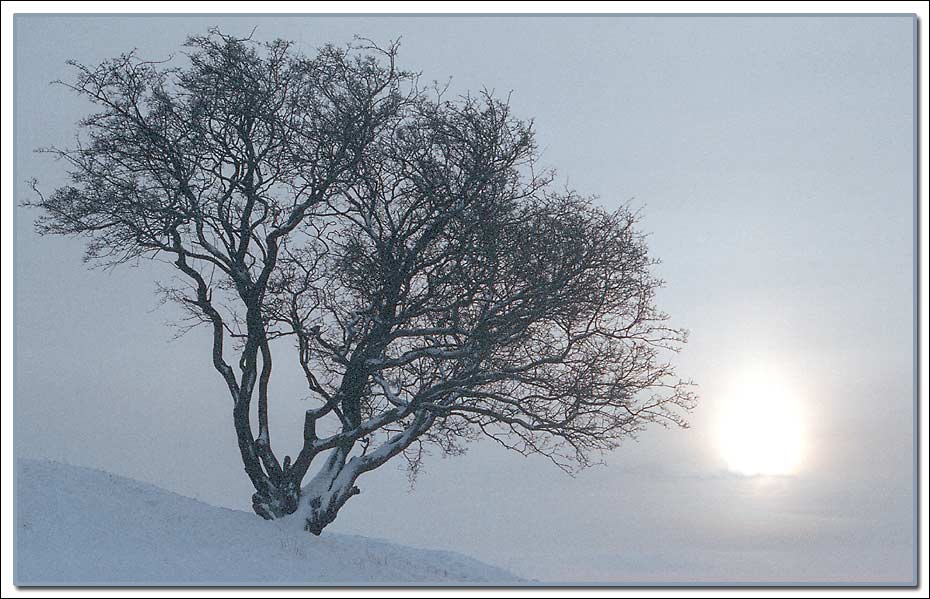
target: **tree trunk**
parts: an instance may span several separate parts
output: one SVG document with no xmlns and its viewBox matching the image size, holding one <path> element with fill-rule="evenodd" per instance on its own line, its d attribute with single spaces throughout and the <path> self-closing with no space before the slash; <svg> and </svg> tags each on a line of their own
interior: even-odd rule
<svg viewBox="0 0 930 599">
<path fill-rule="evenodd" d="M 360 493 L 360 489 L 351 482 L 351 477 L 337 477 L 327 485 L 320 485 L 323 481 L 318 477 L 302 490 L 298 481 L 290 480 L 278 485 L 270 486 L 267 491 L 253 493 L 252 506 L 256 514 L 268 520 L 280 519 L 291 515 L 298 519 L 303 529 L 319 536 L 324 528 L 335 520 L 339 510 L 351 497 Z"/>
<path fill-rule="evenodd" d="M 242 460 L 256 490 L 252 497 L 252 508 L 256 514 L 267 520 L 273 520 L 293 516 L 306 531 L 318 536 L 324 528 L 333 522 L 342 506 L 352 497 L 361 493 L 355 482 L 360 473 L 356 459 L 348 460 L 351 444 L 333 449 L 318 472 L 313 477 L 305 487 L 301 488 L 301 481 L 306 470 L 290 467 L 290 460 L 286 458 L 281 476 L 269 476 L 263 470 L 250 431 L 243 426 L 237 427 Z"/>
<path fill-rule="evenodd" d="M 318 536 L 324 528 L 335 520 L 339 510 L 351 497 L 361 493 L 355 482 L 360 473 L 356 468 L 355 459 L 346 461 L 352 444 L 346 446 L 334 448 L 322 468 L 301 491 L 299 510 L 297 516 L 302 519 L 303 529 Z"/>
<path fill-rule="evenodd" d="M 258 445 L 251 429 L 247 408 L 238 403 L 233 412 L 234 423 L 240 454 L 244 469 L 256 490 L 252 497 L 252 507 L 256 514 L 267 520 L 277 519 L 294 513 L 299 505 L 300 493 L 300 480 L 295 480 L 285 472 L 279 471 L 268 473 L 263 469 Z"/>
<path fill-rule="evenodd" d="M 352 485 L 336 492 L 329 492 L 319 495 L 302 498 L 300 515 L 304 520 L 303 529 L 319 537 L 324 528 L 335 520 L 339 510 L 351 497 L 360 493 L 360 489 L 356 486 Z"/>
<path fill-rule="evenodd" d="M 300 491 L 299 482 L 289 480 L 277 485 L 270 484 L 265 490 L 254 493 L 252 497 L 252 506 L 255 513 L 267 520 L 278 519 L 287 516 L 296 512 L 300 504 Z"/>
</svg>

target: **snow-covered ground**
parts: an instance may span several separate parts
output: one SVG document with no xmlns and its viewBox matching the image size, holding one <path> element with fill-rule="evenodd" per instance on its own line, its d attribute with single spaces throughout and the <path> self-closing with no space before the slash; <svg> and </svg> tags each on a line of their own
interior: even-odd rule
<svg viewBox="0 0 930 599">
<path fill-rule="evenodd" d="M 78 584 L 267 584 L 290 585 L 325 584 L 512 584 L 522 582 L 506 571 L 453 552 L 417 549 L 362 537 L 325 533 L 319 538 L 280 523 L 263 521 L 253 514 L 216 507 L 133 480 L 100 471 L 47 461 L 19 460 L 16 495 L 17 520 L 16 583 L 21 585 Z"/>
</svg>

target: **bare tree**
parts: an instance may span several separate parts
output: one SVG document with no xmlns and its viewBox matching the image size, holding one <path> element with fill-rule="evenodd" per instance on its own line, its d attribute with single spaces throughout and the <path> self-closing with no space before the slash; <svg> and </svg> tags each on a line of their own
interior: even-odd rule
<svg viewBox="0 0 930 599">
<path fill-rule="evenodd" d="M 78 78 L 68 86 L 100 108 L 80 123 L 84 134 L 72 149 L 46 149 L 69 164 L 70 184 L 28 203 L 43 210 L 36 227 L 43 233 L 87 236 L 89 259 L 108 265 L 167 256 L 187 283 L 166 288 L 195 322 L 212 327 L 212 362 L 229 389 L 241 460 L 254 487 L 253 510 L 269 520 L 297 512 L 306 529 L 318 535 L 357 490 L 358 477 L 401 455 L 415 472 L 428 444 L 454 454 L 471 440 L 485 435 L 518 452 L 544 454 L 565 469 L 589 465 L 591 453 L 610 449 L 651 422 L 679 424 L 694 397 L 662 356 L 684 343 L 684 332 L 667 327 L 667 316 L 654 307 L 654 293 L 661 284 L 650 272 L 653 262 L 629 208 L 608 213 L 571 191 L 554 191 L 551 172 L 536 172 L 532 124 L 513 118 L 508 104 L 489 93 L 447 101 L 441 89 L 422 90 L 415 75 L 395 67 L 396 44 L 385 49 L 366 42 L 342 49 L 326 46 L 310 59 L 282 40 L 262 45 L 215 31 L 188 40 L 185 67 L 145 61 L 130 53 L 92 68 L 73 62 Z M 291 347 L 315 404 L 305 412 L 303 443 L 293 459 L 273 451 L 268 422 L 273 353 Z"/>
</svg>

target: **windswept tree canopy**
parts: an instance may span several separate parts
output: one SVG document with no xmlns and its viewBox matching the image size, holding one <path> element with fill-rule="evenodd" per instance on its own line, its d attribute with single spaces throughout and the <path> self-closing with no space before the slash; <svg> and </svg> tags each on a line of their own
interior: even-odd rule
<svg viewBox="0 0 930 599">
<path fill-rule="evenodd" d="M 513 117 L 508 102 L 487 93 L 451 99 L 441 89 L 420 87 L 416 74 L 397 69 L 395 44 L 383 49 L 365 41 L 346 48 L 327 46 L 309 58 L 284 41 L 261 44 L 215 32 L 188 40 L 185 66 L 146 61 L 131 53 L 91 68 L 74 62 L 78 78 L 67 86 L 99 107 L 80 123 L 83 134 L 75 148 L 47 150 L 68 163 L 71 184 L 31 202 L 42 211 L 37 227 L 44 233 L 87 236 L 89 259 L 112 265 L 140 258 L 169 257 L 187 283 L 167 290 L 197 320 L 213 329 L 212 361 L 232 395 L 234 425 L 244 466 L 255 487 L 255 512 L 271 519 L 300 510 L 308 529 L 318 534 L 357 490 L 357 477 L 402 454 L 417 468 L 426 443 L 453 453 L 482 434 L 522 453 L 543 453 L 565 468 L 588 465 L 593 452 L 610 449 L 651 422 L 679 424 L 694 398 L 666 361 L 666 350 L 677 350 L 685 338 L 653 304 L 658 281 L 634 212 L 625 207 L 609 213 L 574 192 L 554 189 L 552 173 L 538 170 L 532 124 Z M 314 405 L 305 412 L 303 445 L 281 461 L 272 447 L 268 415 L 273 355 L 286 352 L 302 368 Z M 321 464 L 304 487 L 300 486 L 318 457 Z"/>
</svg>

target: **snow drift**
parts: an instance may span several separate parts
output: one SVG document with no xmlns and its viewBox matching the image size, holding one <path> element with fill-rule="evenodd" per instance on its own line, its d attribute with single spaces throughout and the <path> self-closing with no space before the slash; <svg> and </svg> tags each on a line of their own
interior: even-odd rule
<svg viewBox="0 0 930 599">
<path fill-rule="evenodd" d="M 95 470 L 45 461 L 19 460 L 16 492 L 17 534 L 15 560 L 17 585 L 194 584 L 198 585 L 251 584 L 300 585 L 331 584 L 513 584 L 521 581 L 506 571 L 453 552 L 417 549 L 362 537 L 325 533 L 319 538 L 280 522 L 267 522 L 250 513 L 215 507 L 136 481 Z"/>
</svg>

